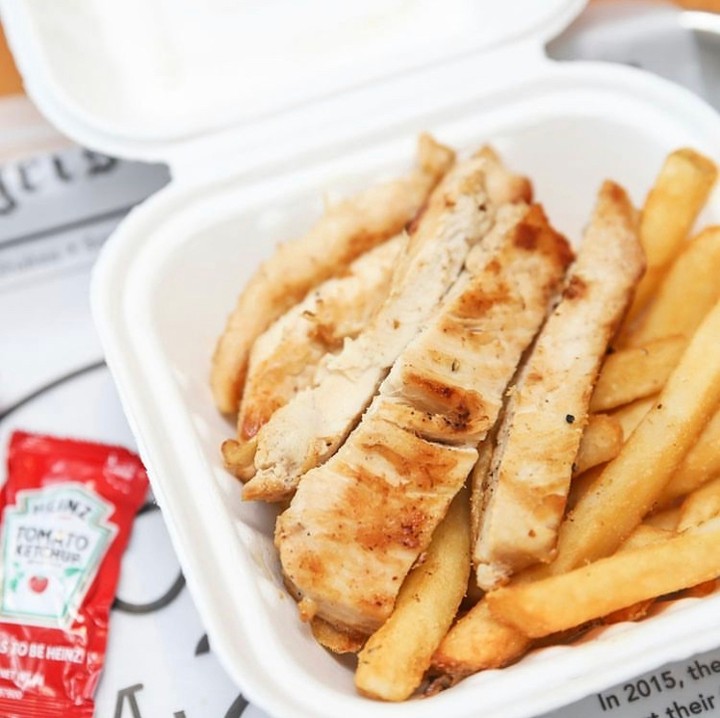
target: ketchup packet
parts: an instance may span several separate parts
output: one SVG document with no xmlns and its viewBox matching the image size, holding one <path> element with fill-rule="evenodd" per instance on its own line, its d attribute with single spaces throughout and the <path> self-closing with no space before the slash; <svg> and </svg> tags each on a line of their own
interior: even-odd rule
<svg viewBox="0 0 720 718">
<path fill-rule="evenodd" d="M 4 718 L 40 718 L 59 716 L 66 718 L 91 718 L 94 710 L 93 696 L 104 664 L 110 608 L 116 592 L 122 554 L 129 538 L 132 521 L 147 492 L 147 475 L 138 456 L 122 448 L 17 432 L 11 436 L 8 461 L 8 477 L 0 495 L 2 514 L 0 531 L 0 715 Z"/>
</svg>

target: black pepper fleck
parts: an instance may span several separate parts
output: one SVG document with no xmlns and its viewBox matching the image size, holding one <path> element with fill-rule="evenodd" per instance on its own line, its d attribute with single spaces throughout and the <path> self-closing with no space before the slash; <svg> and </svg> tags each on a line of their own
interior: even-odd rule
<svg viewBox="0 0 720 718">
<path fill-rule="evenodd" d="M 575 416 L 571 414 L 567 414 L 565 418 L 566 422 L 569 424 L 573 424 L 575 420 Z"/>
</svg>

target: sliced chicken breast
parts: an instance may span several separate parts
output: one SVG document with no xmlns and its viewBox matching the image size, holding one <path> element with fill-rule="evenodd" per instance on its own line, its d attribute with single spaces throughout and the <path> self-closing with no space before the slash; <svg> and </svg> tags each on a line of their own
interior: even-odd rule
<svg viewBox="0 0 720 718">
<path fill-rule="evenodd" d="M 340 354 L 326 363 L 318 376 L 317 386 L 299 393 L 286 405 L 278 410 L 257 434 L 256 475 L 245 485 L 243 495 L 246 499 L 283 500 L 291 496 L 302 474 L 331 457 L 357 422 L 398 355 L 435 311 L 446 292 L 458 277 L 470 247 L 479 242 L 492 226 L 496 206 L 489 198 L 486 189 L 486 174 L 509 174 L 492 155 L 474 157 L 456 166 L 432 195 L 428 206 L 415 226 L 410 228 L 409 240 L 398 262 L 389 295 L 373 321 L 355 340 L 347 341 Z"/>
<path fill-rule="evenodd" d="M 565 239 L 552 230 L 539 206 L 507 205 L 499 210 L 496 223 L 482 243 L 471 249 L 465 269 L 434 316 L 402 352 L 358 426 L 331 460 L 305 474 L 288 509 L 278 518 L 276 541 L 287 582 L 300 601 L 304 615 L 317 615 L 341 629 L 371 632 L 389 616 L 402 580 L 427 547 L 435 529 L 478 458 L 477 446 L 498 418 L 504 392 L 524 352 L 542 324 L 573 255 Z"/>
<path fill-rule="evenodd" d="M 589 401 L 606 348 L 630 304 L 635 286 L 644 269 L 644 257 L 637 236 L 634 210 L 623 189 L 611 182 L 604 183 L 576 261 L 571 268 L 561 298 L 538 337 L 510 393 L 490 461 L 479 462 L 473 474 L 473 506 L 483 508 L 475 513 L 475 541 L 473 555 L 479 587 L 489 591 L 506 581 L 511 574 L 531 564 L 551 560 L 583 429 L 587 422 Z"/>
<path fill-rule="evenodd" d="M 382 624 L 390 613 L 404 576 L 429 543 L 434 527 L 445 514 L 452 499 L 463 484 L 476 459 L 476 449 L 437 444 L 383 419 L 379 412 L 373 411 L 372 416 L 355 430 L 348 441 L 329 463 L 306 474 L 288 510 L 280 516 L 276 529 L 276 539 L 288 588 L 297 598 L 302 618 L 307 619 L 319 616 L 340 630 L 369 634 Z"/>
<path fill-rule="evenodd" d="M 244 289 L 227 321 L 225 329 L 217 344 L 212 361 L 211 386 L 215 402 L 221 413 L 237 412 L 245 378 L 250 350 L 254 341 L 272 322 L 297 303 L 314 287 L 329 277 L 341 274 L 352 261 L 369 249 L 400 232 L 415 216 L 427 201 L 429 195 L 454 162 L 454 151 L 435 142 L 429 135 L 420 135 L 418 147 L 419 167 L 403 178 L 373 187 L 331 207 L 312 229 L 302 238 L 280 245 L 273 256 L 263 263 Z"/>
</svg>

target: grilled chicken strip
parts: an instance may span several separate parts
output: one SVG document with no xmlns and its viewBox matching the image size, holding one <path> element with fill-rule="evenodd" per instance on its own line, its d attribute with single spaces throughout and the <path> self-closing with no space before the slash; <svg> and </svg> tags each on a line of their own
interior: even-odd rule
<svg viewBox="0 0 720 718">
<path fill-rule="evenodd" d="M 481 153 L 453 168 L 431 197 L 428 206 L 415 226 L 410 228 L 409 240 L 398 262 L 388 297 L 369 326 L 354 340 L 346 342 L 341 353 L 324 364 L 317 386 L 299 393 L 286 405 L 278 410 L 257 434 L 256 474 L 244 487 L 243 497 L 247 499 L 282 500 L 291 496 L 303 474 L 332 455 L 355 425 L 398 355 L 436 309 L 443 296 L 458 277 L 470 247 L 480 241 L 492 225 L 496 206 L 487 195 L 486 175 L 509 176 L 508 184 L 518 184 L 493 154 Z"/>
<path fill-rule="evenodd" d="M 478 585 L 488 591 L 507 581 L 511 574 L 535 562 L 547 562 L 552 559 L 558 527 L 563 514 L 574 462 L 588 415 L 589 400 L 607 347 L 631 301 L 634 288 L 644 269 L 644 257 L 637 236 L 634 210 L 623 189 L 611 182 L 604 182 L 576 260 L 569 272 L 561 299 L 539 335 L 510 394 L 489 464 L 480 461 L 473 473 L 473 507 L 483 507 L 473 518 L 476 538 L 473 553 Z"/>
<path fill-rule="evenodd" d="M 278 408 L 285 405 L 298 392 L 313 385 L 315 374 L 320 362 L 341 351 L 345 338 L 355 338 L 372 319 L 388 294 L 394 267 L 405 240 L 405 234 L 400 234 L 359 257 L 349 267 L 345 276 L 328 279 L 314 290 L 301 302 L 286 313 L 258 338 L 251 351 L 247 377 L 238 418 L 238 439 L 234 447 L 224 443 L 223 451 L 227 468 L 239 478 L 248 479 L 254 475 L 254 447 L 246 451 L 240 445 L 252 442 L 256 434 Z M 237 456 L 243 457 L 244 463 L 234 461 Z"/>
<path fill-rule="evenodd" d="M 403 578 L 427 547 L 432 534 L 478 457 L 477 446 L 497 419 L 504 393 L 522 355 L 541 326 L 573 255 L 565 239 L 550 228 L 540 206 L 508 205 L 499 210 L 496 223 L 484 241 L 471 250 L 464 270 L 437 312 L 400 355 L 358 426 L 330 461 L 306 473 L 288 509 L 278 519 L 275 538 L 286 580 L 306 616 L 314 613 L 340 629 L 371 633 L 389 616 Z"/>
<path fill-rule="evenodd" d="M 419 167 L 403 178 L 373 187 L 331 207 L 308 234 L 299 239 L 280 245 L 273 256 L 263 263 L 242 292 L 215 349 L 211 373 L 211 386 L 215 403 L 222 413 L 233 413 L 238 410 L 251 347 L 256 338 L 276 319 L 301 300 L 311 289 L 330 277 L 340 274 L 355 259 L 369 249 L 400 232 L 425 204 L 429 195 L 454 162 L 454 151 L 435 142 L 429 135 L 421 135 L 418 144 Z"/>
</svg>

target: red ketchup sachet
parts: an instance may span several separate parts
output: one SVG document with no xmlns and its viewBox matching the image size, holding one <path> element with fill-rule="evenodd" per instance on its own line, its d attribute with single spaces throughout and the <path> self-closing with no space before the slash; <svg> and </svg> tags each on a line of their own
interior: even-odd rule
<svg viewBox="0 0 720 718">
<path fill-rule="evenodd" d="M 129 538 L 132 522 L 147 493 L 147 475 L 139 457 L 124 448 L 17 432 L 10 438 L 7 479 L 0 495 L 2 518 L 0 525 L 0 713 L 5 718 L 42 718 L 61 715 L 65 718 L 91 718 L 95 709 L 93 697 L 104 664 L 110 611 L 119 577 L 121 558 Z"/>
</svg>

